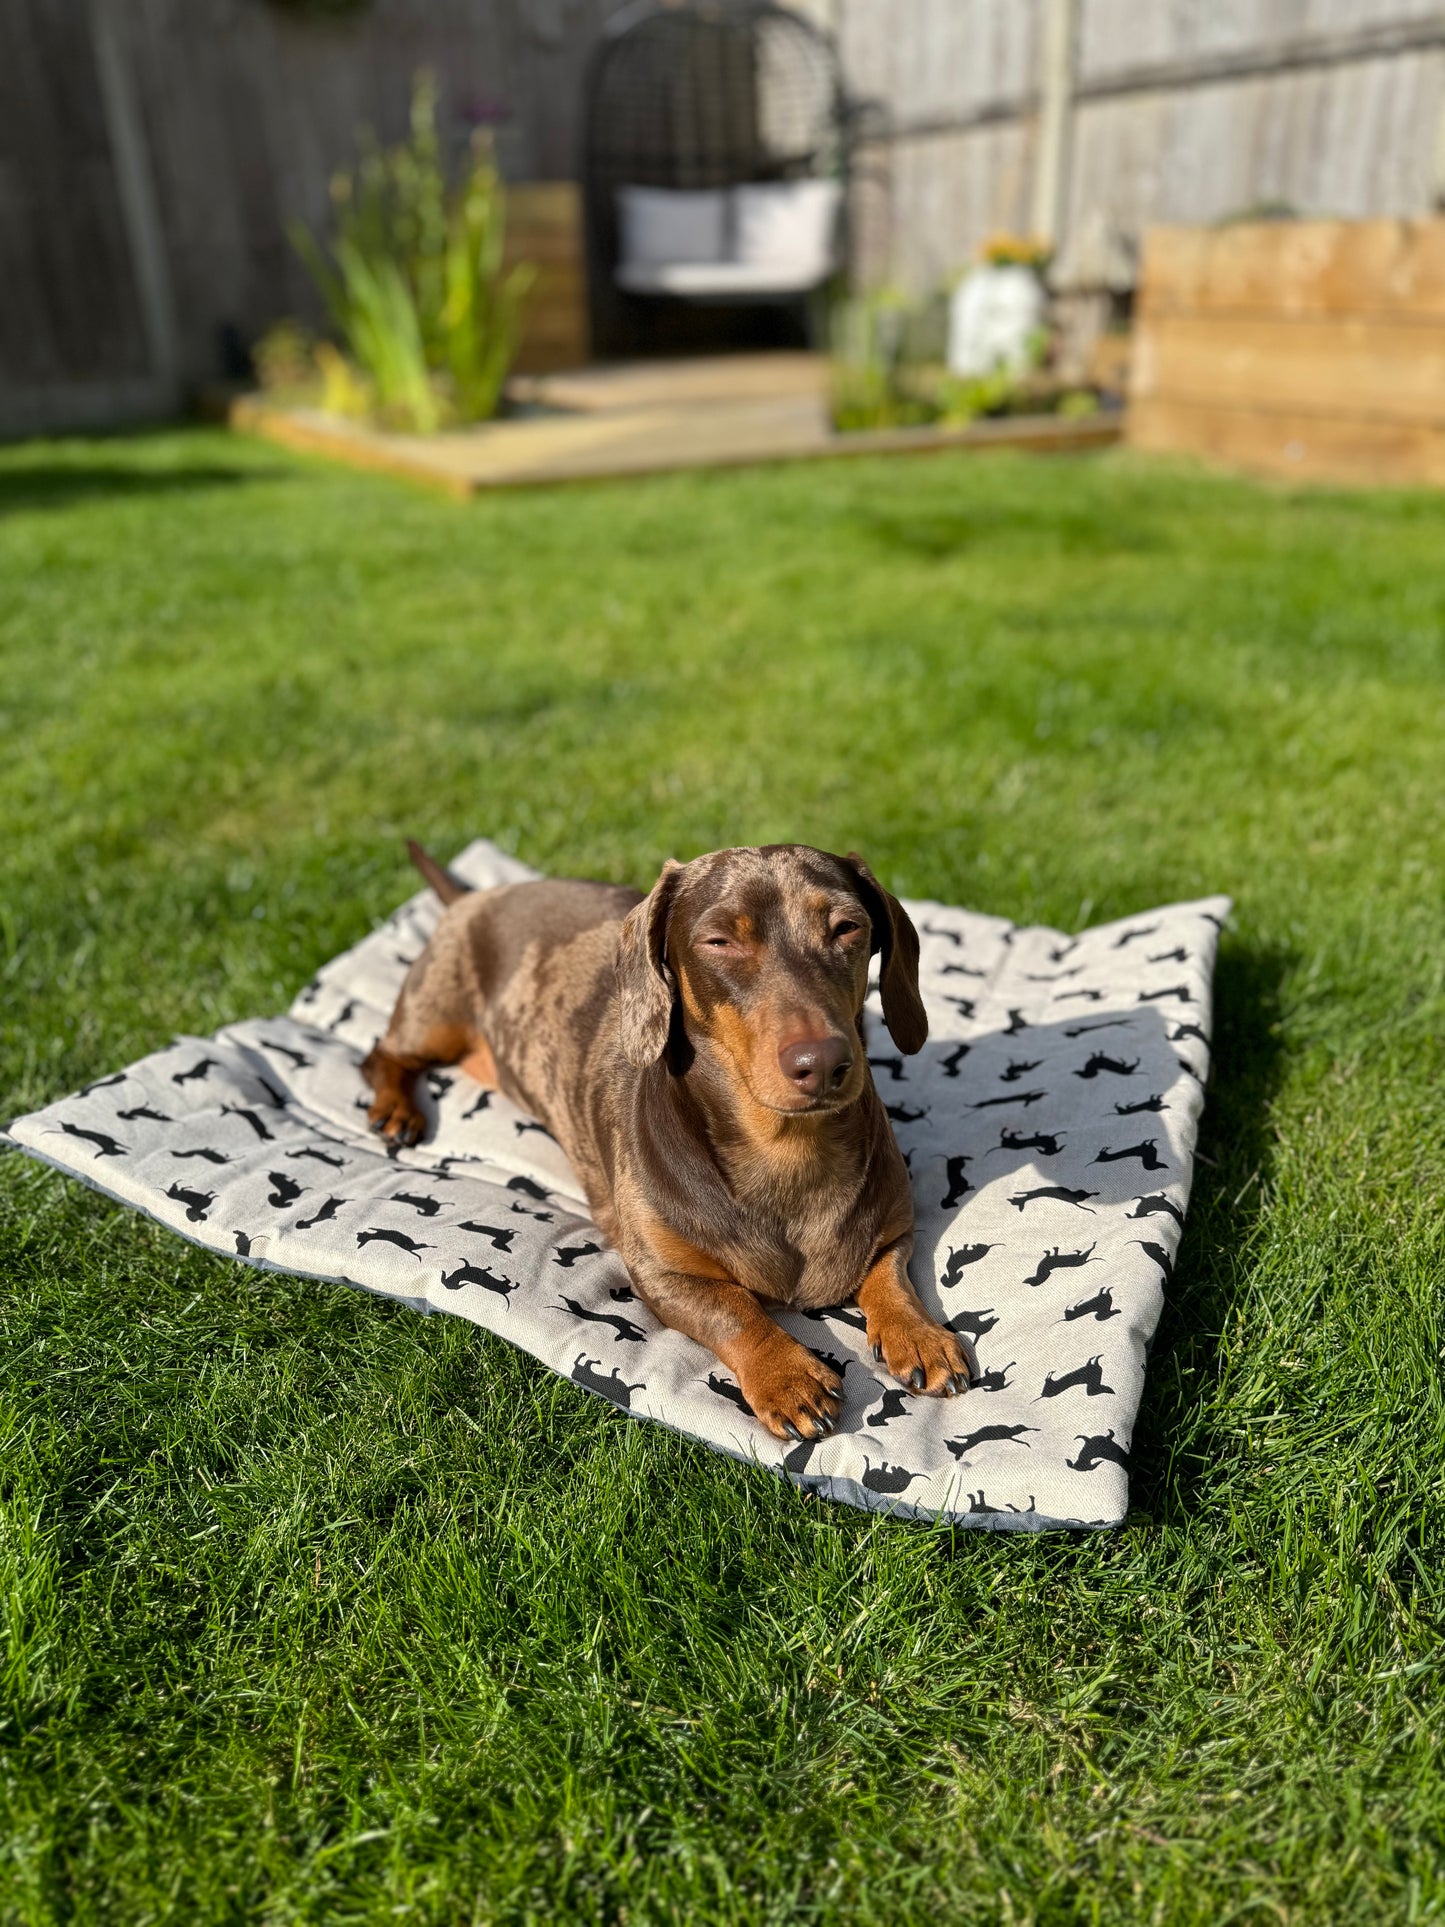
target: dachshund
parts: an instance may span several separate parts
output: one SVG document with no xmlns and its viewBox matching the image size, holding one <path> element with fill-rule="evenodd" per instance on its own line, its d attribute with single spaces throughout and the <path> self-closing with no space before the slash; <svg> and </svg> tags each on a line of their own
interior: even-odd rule
<svg viewBox="0 0 1445 1927">
<path fill-rule="evenodd" d="M 871 957 L 879 956 L 883 1018 L 900 1053 L 917 1054 L 929 1028 L 918 990 L 919 941 L 911 920 L 863 861 L 792 844 L 732 849 L 665 865 L 650 894 L 592 882 L 548 879 L 468 892 L 415 843 L 410 856 L 447 908 L 424 953 L 410 966 L 387 1030 L 364 1061 L 371 1125 L 393 1148 L 417 1143 L 425 1124 L 413 1094 L 416 1077 L 430 1066 L 453 1063 L 541 1119 L 564 1147 L 602 1233 L 624 1260 L 639 1295 L 660 1321 L 705 1345 L 734 1374 L 753 1413 L 777 1438 L 820 1438 L 835 1429 L 843 1395 L 841 1376 L 773 1322 L 766 1309 L 831 1307 L 856 1298 L 875 1357 L 912 1392 L 943 1397 L 967 1390 L 971 1374 L 965 1346 L 926 1312 L 907 1277 L 915 1224 L 908 1174 L 868 1068 L 861 1025 Z"/>
</svg>

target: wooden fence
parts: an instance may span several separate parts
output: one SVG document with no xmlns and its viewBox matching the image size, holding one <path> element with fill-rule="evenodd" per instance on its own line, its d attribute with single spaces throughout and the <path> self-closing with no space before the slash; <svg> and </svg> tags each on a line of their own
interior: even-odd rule
<svg viewBox="0 0 1445 1927">
<path fill-rule="evenodd" d="M 314 298 L 285 237 L 288 220 L 325 223 L 331 174 L 352 159 L 358 123 L 389 139 L 404 129 L 411 74 L 422 65 L 438 73 L 450 137 L 493 123 L 508 177 L 533 182 L 575 176 L 585 65 L 600 29 L 622 0 L 380 0 L 351 22 L 308 21 L 265 0 L 0 0 L 0 432 L 148 412 L 223 366 L 222 332 L 243 343 L 285 312 L 314 313 Z M 1423 215 L 1445 188 L 1445 6 L 1426 0 L 908 0 L 792 0 L 837 33 L 851 90 L 880 103 L 882 127 L 861 155 L 854 252 L 860 277 L 925 290 L 956 275 L 991 229 L 1046 230 L 1057 240 L 1057 285 L 1095 325 L 1133 290 L 1142 235 L 1152 223 L 1208 223 L 1262 201 L 1282 201 L 1315 216 Z"/>
</svg>

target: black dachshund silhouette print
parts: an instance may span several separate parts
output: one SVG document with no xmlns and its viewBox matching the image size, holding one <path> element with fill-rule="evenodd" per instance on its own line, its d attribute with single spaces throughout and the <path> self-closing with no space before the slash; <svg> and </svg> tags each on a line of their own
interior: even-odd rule
<svg viewBox="0 0 1445 1927">
<path fill-rule="evenodd" d="M 174 1121 L 171 1117 L 143 1104 L 130 1109 L 118 1111 L 116 1115 L 118 1120 L 131 1121 L 142 1119 L 159 1122 L 170 1122 Z"/>
<path fill-rule="evenodd" d="M 514 1120 L 514 1129 L 518 1137 L 532 1131 L 548 1137 L 551 1142 L 557 1142 L 555 1137 L 546 1126 L 539 1121 L 530 1119 Z"/>
<path fill-rule="evenodd" d="M 80 1088 L 76 1094 L 80 1097 L 88 1096 L 95 1091 L 113 1087 L 125 1081 L 128 1075 L 125 1070 L 90 1082 Z"/>
<path fill-rule="evenodd" d="M 547 1211 L 534 1211 L 518 1203 L 513 1203 L 509 1208 L 515 1213 L 527 1216 L 545 1223 L 551 1223 L 553 1219 L 553 1214 Z"/>
<path fill-rule="evenodd" d="M 1120 1309 L 1113 1305 L 1111 1287 L 1104 1286 L 1093 1297 L 1066 1308 L 1063 1314 L 1063 1321 L 1070 1322 L 1091 1316 L 1098 1322 L 1104 1322 L 1113 1317 L 1121 1315 Z"/>
<path fill-rule="evenodd" d="M 990 1332 L 999 1322 L 991 1307 L 980 1310 L 966 1310 L 953 1314 L 945 1322 L 945 1327 L 956 1335 L 976 1340 Z"/>
<path fill-rule="evenodd" d="M 272 1171 L 267 1174 L 271 1187 L 267 1202 L 274 1208 L 283 1208 L 297 1201 L 306 1188 L 296 1183 L 288 1174 Z"/>
<path fill-rule="evenodd" d="M 1165 1249 L 1156 1243 L 1145 1241 L 1132 1241 L 1138 1245 L 1152 1261 L 1159 1266 L 1162 1276 L 1162 1284 L 1167 1288 L 1173 1284 L 1174 1261 Z"/>
<path fill-rule="evenodd" d="M 358 1006 L 354 999 L 348 999 L 342 1008 L 326 1026 L 327 1031 L 334 1033 L 342 1025 L 351 1021 L 355 1014 Z"/>
<path fill-rule="evenodd" d="M 1162 1094 L 1153 1094 L 1147 1098 L 1131 1103 L 1115 1103 L 1113 1108 L 1116 1115 L 1123 1116 L 1145 1113 L 1160 1113 L 1170 1108 Z"/>
<path fill-rule="evenodd" d="M 959 1016 L 965 1020 L 972 1020 L 976 1011 L 976 1000 L 956 994 L 940 993 L 939 1001 L 955 1006 Z"/>
<path fill-rule="evenodd" d="M 1041 1090 L 1018 1092 L 985 1100 L 976 1101 L 970 1108 L 976 1109 L 993 1108 L 1010 1105 L 1021 1104 L 1027 1108 L 1046 1097 L 1047 1093 Z"/>
<path fill-rule="evenodd" d="M 415 1209 L 420 1216 L 430 1219 L 438 1214 L 441 1208 L 440 1200 L 424 1195 L 402 1193 L 390 1195 L 382 1201 L 402 1203 Z"/>
<path fill-rule="evenodd" d="M 519 1192 L 541 1203 L 549 1202 L 551 1194 L 543 1187 L 527 1177 L 517 1175 L 508 1180 L 506 1189 Z"/>
<path fill-rule="evenodd" d="M 296 1221 L 296 1230 L 309 1229 L 320 1223 L 334 1220 L 337 1210 L 349 1201 L 344 1197 L 328 1196 L 318 1210 L 309 1218 Z"/>
<path fill-rule="evenodd" d="M 1134 1145 L 1115 1150 L 1104 1146 L 1091 1162 L 1104 1163 L 1138 1159 L 1144 1171 L 1153 1172 L 1170 1169 L 1167 1162 L 1158 1157 L 1157 1140 L 1151 1138 Z"/>
<path fill-rule="evenodd" d="M 987 978 L 987 971 L 956 962 L 951 962 L 940 966 L 938 975 L 960 975 L 980 979 Z"/>
<path fill-rule="evenodd" d="M 576 1247 L 560 1247 L 553 1253 L 553 1261 L 562 1268 L 570 1269 L 579 1259 L 600 1254 L 602 1248 L 593 1241 Z"/>
<path fill-rule="evenodd" d="M 294 1159 L 307 1158 L 335 1169 L 344 1168 L 345 1161 L 344 1157 L 333 1155 L 313 1146 L 306 1146 L 284 1153 L 287 1158 Z"/>
<path fill-rule="evenodd" d="M 820 1441 L 815 1438 L 808 1438 L 789 1449 L 782 1459 L 782 1465 L 791 1475 L 798 1476 L 804 1472 L 809 1460 Z"/>
<path fill-rule="evenodd" d="M 1103 1000 L 1104 992 L 1098 989 L 1082 988 L 1068 992 L 1056 994 L 1054 1001 L 1082 1000 L 1097 1003 Z"/>
<path fill-rule="evenodd" d="M 888 1117 L 895 1123 L 910 1123 L 918 1121 L 928 1115 L 925 1109 L 913 1109 L 901 1104 L 888 1104 L 884 1106 Z"/>
<path fill-rule="evenodd" d="M 870 1066 L 878 1070 L 888 1070 L 893 1082 L 904 1081 L 904 1064 L 901 1056 L 876 1057 L 870 1056 L 867 1060 Z"/>
<path fill-rule="evenodd" d="M 256 1080 L 273 1106 L 277 1108 L 284 1108 L 288 1105 L 289 1099 L 273 1085 L 269 1081 L 264 1075 L 256 1074 Z M 361 1108 L 366 1108 L 365 1100 Z"/>
<path fill-rule="evenodd" d="M 274 1141 L 273 1135 L 254 1110 L 245 1107 L 231 1105 L 222 1101 L 220 1108 L 221 1114 L 238 1116 L 249 1125 L 259 1140 Z"/>
<path fill-rule="evenodd" d="M 941 1209 L 951 1209 L 973 1188 L 964 1174 L 966 1165 L 972 1161 L 967 1154 L 947 1158 L 945 1169 L 948 1190 L 941 1202 Z"/>
<path fill-rule="evenodd" d="M 752 1409 L 738 1386 L 731 1381 L 722 1379 L 710 1372 L 706 1381 L 708 1388 L 718 1396 L 727 1400 L 735 1405 L 748 1416 L 754 1416 Z"/>
<path fill-rule="evenodd" d="M 949 1249 L 947 1261 L 939 1281 L 941 1289 L 952 1289 L 960 1283 L 961 1275 L 965 1268 L 981 1261 L 995 1246 L 989 1243 L 976 1243 Z"/>
<path fill-rule="evenodd" d="M 415 1257 L 421 1250 L 434 1248 L 429 1244 L 413 1240 L 406 1233 L 388 1228 L 372 1228 L 357 1234 L 358 1247 L 374 1242 L 385 1242 L 393 1245 Z"/>
<path fill-rule="evenodd" d="M 1097 1192 L 1058 1186 L 1044 1186 L 1034 1188 L 1010 1197 L 1008 1201 L 1022 1214 L 1030 1203 L 1047 1200 L 1061 1202 L 1093 1214 L 1093 1207 L 1085 1201 L 1099 1196 Z"/>
<path fill-rule="evenodd" d="M 270 1040 L 262 1038 L 257 1040 L 261 1047 L 289 1061 L 296 1070 L 313 1067 L 315 1061 L 304 1053 L 289 1046 Z"/>
<path fill-rule="evenodd" d="M 960 934 L 951 930 L 938 928 L 923 923 L 920 927 L 923 933 L 940 941 L 946 941 L 957 947 L 963 947 L 963 939 Z"/>
<path fill-rule="evenodd" d="M 171 1185 L 166 1192 L 167 1197 L 186 1206 L 186 1217 L 189 1222 L 201 1222 L 205 1220 L 208 1212 L 215 1199 L 215 1192 L 203 1193 L 187 1189 L 177 1183 Z"/>
<path fill-rule="evenodd" d="M 76 1126 L 63 1120 L 59 1126 L 59 1132 L 95 1145 L 95 1156 L 100 1157 L 129 1155 L 128 1149 L 107 1133 Z"/>
<path fill-rule="evenodd" d="M 625 1303 L 636 1302 L 636 1296 L 629 1286 L 624 1285 L 617 1287 L 609 1287 L 608 1295 L 614 1302 Z"/>
<path fill-rule="evenodd" d="M 1189 954 L 1183 945 L 1179 945 L 1172 949 L 1147 957 L 1146 961 L 1152 964 L 1162 963 L 1168 961 L 1182 963 L 1188 961 Z"/>
<path fill-rule="evenodd" d="M 969 1502 L 968 1510 L 970 1515 L 984 1515 L 997 1512 L 999 1508 L 990 1504 L 986 1499 L 984 1490 L 980 1489 L 977 1494 L 971 1493 L 967 1494 Z"/>
<path fill-rule="evenodd" d="M 1050 950 L 1049 955 L 1050 961 L 1056 964 L 1061 963 L 1078 947 L 1081 939 L 1077 937 L 1062 946 Z"/>
<path fill-rule="evenodd" d="M 198 1081 L 206 1079 L 211 1069 L 220 1067 L 220 1061 L 206 1055 L 188 1070 L 172 1074 L 171 1081 L 178 1086 L 191 1081 Z"/>
<path fill-rule="evenodd" d="M 1132 942 L 1157 933 L 1161 927 L 1159 923 L 1149 926 L 1139 926 L 1124 931 L 1114 942 L 1111 947 L 1116 950 L 1124 948 Z"/>
<path fill-rule="evenodd" d="M 1192 1023 L 1182 1023 L 1170 1032 L 1168 1041 L 1175 1043 L 1192 1038 L 1202 1043 L 1206 1049 L 1211 1048 L 1210 1039 L 1199 1025 Z"/>
<path fill-rule="evenodd" d="M 893 1419 L 903 1416 L 908 1408 L 908 1394 L 899 1388 L 889 1388 L 884 1391 L 876 1412 L 870 1412 L 865 1421 L 871 1427 L 884 1427 Z"/>
<path fill-rule="evenodd" d="M 1141 1220 L 1153 1215 L 1166 1215 L 1173 1219 L 1182 1229 L 1184 1222 L 1184 1213 L 1163 1194 L 1148 1194 L 1137 1199 L 1134 1210 L 1126 1215 L 1132 1220 Z"/>
<path fill-rule="evenodd" d="M 1128 1062 L 1096 1051 L 1089 1058 L 1083 1068 L 1075 1070 L 1072 1074 L 1081 1079 L 1092 1080 L 1102 1072 L 1123 1076 L 1130 1076 L 1138 1069 L 1139 1059 Z"/>
<path fill-rule="evenodd" d="M 960 1073 L 960 1067 L 964 1058 L 969 1054 L 972 1047 L 966 1043 L 957 1043 L 946 1057 L 940 1060 L 940 1066 L 943 1075 L 951 1079 L 956 1079 Z"/>
<path fill-rule="evenodd" d="M 904 1468 L 891 1466 L 885 1460 L 877 1467 L 872 1467 L 865 1454 L 862 1483 L 865 1488 L 881 1495 L 891 1495 L 903 1492 L 916 1479 L 922 1475 Z"/>
<path fill-rule="evenodd" d="M 1091 1262 L 1103 1262 L 1093 1256 L 1096 1249 L 1096 1242 L 1083 1250 L 1064 1253 L 1057 1246 L 1042 1256 L 1035 1273 L 1023 1281 L 1027 1286 L 1034 1287 L 1042 1286 L 1055 1271 L 1078 1268 Z"/>
<path fill-rule="evenodd" d="M 235 1230 L 232 1235 L 235 1241 L 236 1255 L 243 1257 L 251 1256 L 251 1240 L 248 1234 L 240 1230 Z"/>
<path fill-rule="evenodd" d="M 1020 1423 L 1011 1425 L 1005 1424 L 987 1425 L 967 1434 L 961 1439 L 945 1441 L 946 1447 L 955 1458 L 961 1460 L 971 1451 L 984 1444 L 993 1443 L 1015 1443 L 1026 1449 L 1032 1449 L 1020 1435 L 1026 1432 L 1035 1432 L 1039 1428 Z"/>
<path fill-rule="evenodd" d="M 1101 1355 L 1093 1355 L 1083 1365 L 1056 1377 L 1052 1372 L 1047 1375 L 1039 1396 L 1044 1399 L 1052 1399 L 1073 1388 L 1082 1387 L 1088 1396 L 1113 1395 L 1113 1389 L 1103 1382 Z"/>
<path fill-rule="evenodd" d="M 1081 965 L 1052 973 L 1024 973 L 1027 981 L 1039 983 L 1049 983 L 1071 979 L 1082 973 L 1085 967 Z"/>
<path fill-rule="evenodd" d="M 1110 1028 L 1132 1026 L 1133 1019 L 1129 1017 L 1115 1017 L 1077 1025 L 1065 1029 L 1064 1036 L 1072 1040 L 1084 1035 Z"/>
<path fill-rule="evenodd" d="M 604 1379 L 600 1359 L 590 1359 L 581 1350 L 569 1375 L 574 1386 L 584 1386 L 621 1407 L 623 1412 L 632 1411 L 632 1393 L 646 1389 L 644 1380 L 639 1380 L 635 1387 L 624 1383 L 616 1365 Z"/>
<path fill-rule="evenodd" d="M 494 1249 L 510 1254 L 511 1246 L 517 1234 L 517 1227 L 500 1228 L 473 1221 L 463 1221 L 458 1225 L 457 1229 L 489 1238 Z"/>
<path fill-rule="evenodd" d="M 1169 987 L 1146 991 L 1138 991 L 1136 1001 L 1140 1004 L 1159 1001 L 1168 998 L 1175 998 L 1184 1003 L 1191 1003 L 1193 999 L 1189 985 L 1177 985 Z"/>
<path fill-rule="evenodd" d="M 483 1088 L 469 1108 L 461 1114 L 461 1121 L 467 1121 L 487 1110 L 490 1104 L 493 1093 L 489 1088 Z"/>
<path fill-rule="evenodd" d="M 800 1315 L 814 1323 L 835 1323 L 866 1333 L 867 1325 L 866 1316 L 854 1305 L 843 1305 L 803 1310 Z"/>
<path fill-rule="evenodd" d="M 1046 1132 L 1024 1137 L 1006 1127 L 1001 1130 L 1001 1139 L 996 1151 L 1015 1151 L 1036 1150 L 1045 1156 L 1058 1155 L 1064 1147 L 1064 1139 Z"/>
<path fill-rule="evenodd" d="M 1181 1070 L 1191 1077 L 1202 1088 L 1204 1084 L 1204 1080 L 1199 1071 L 1187 1060 L 1175 1056 Z"/>
<path fill-rule="evenodd" d="M 447 1095 L 455 1083 L 455 1078 L 439 1070 L 428 1070 L 424 1076 L 429 1092 L 435 1100 L 439 1101 Z"/>
<path fill-rule="evenodd" d="M 1011 1083 L 1017 1082 L 1024 1076 L 1040 1067 L 1041 1060 L 1010 1060 L 1007 1068 L 1000 1076 L 1000 1082 Z"/>
<path fill-rule="evenodd" d="M 185 1160 L 200 1158 L 214 1165 L 225 1165 L 232 1161 L 227 1155 L 208 1147 L 197 1147 L 192 1149 L 180 1150 L 173 1150 L 169 1153 L 174 1159 Z"/>
<path fill-rule="evenodd" d="M 1009 1008 L 1009 1023 L 1000 1034 L 1007 1036 L 1016 1035 L 1030 1027 L 1018 1008 Z"/>
<path fill-rule="evenodd" d="M 1075 1435 L 1082 1447 L 1075 1459 L 1066 1459 L 1065 1464 L 1071 1469 L 1081 1472 L 1090 1472 L 1102 1463 L 1111 1462 L 1127 1469 L 1128 1453 L 1116 1443 L 1113 1427 L 1101 1435 Z"/>
<path fill-rule="evenodd" d="M 1007 1365 L 993 1368 L 975 1375 L 972 1380 L 971 1389 L 976 1392 L 994 1392 L 1006 1390 L 1009 1384 L 1007 1374 L 1015 1368 L 1016 1361 L 1010 1361 Z"/>
<path fill-rule="evenodd" d="M 849 1361 L 840 1359 L 826 1350 L 819 1347 L 810 1346 L 809 1349 L 814 1357 L 824 1364 L 841 1378 L 845 1375 Z"/>
<path fill-rule="evenodd" d="M 441 1284 L 448 1290 L 459 1290 L 463 1285 L 470 1284 L 486 1290 L 500 1297 L 509 1304 L 510 1296 L 517 1288 L 514 1283 L 498 1276 L 488 1268 L 464 1264 L 451 1271 L 441 1275 Z"/>
<path fill-rule="evenodd" d="M 576 1317 L 586 1321 L 609 1325 L 615 1334 L 615 1342 L 644 1342 L 647 1336 L 645 1330 L 621 1314 L 610 1314 L 591 1310 L 564 1294 L 559 1309 L 564 1307 Z"/>
</svg>

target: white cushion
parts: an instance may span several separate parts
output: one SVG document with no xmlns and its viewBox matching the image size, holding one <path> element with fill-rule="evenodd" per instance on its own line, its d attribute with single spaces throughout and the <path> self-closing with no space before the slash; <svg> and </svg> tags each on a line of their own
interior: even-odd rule
<svg viewBox="0 0 1445 1927">
<path fill-rule="evenodd" d="M 733 189 L 733 261 L 752 267 L 786 268 L 799 278 L 820 279 L 832 265 L 834 232 L 840 195 L 837 181 L 811 179 L 791 182 L 749 184 Z"/>
<path fill-rule="evenodd" d="M 678 263 L 720 263 L 728 257 L 728 198 L 725 190 L 683 191 L 623 185 L 617 192 L 622 264 L 630 268 Z"/>
<path fill-rule="evenodd" d="M 800 273 L 794 265 L 752 265 L 738 262 L 698 263 L 692 261 L 655 265 L 624 264 L 616 271 L 616 284 L 626 291 L 638 294 L 670 294 L 687 297 L 730 296 L 772 296 L 802 293 L 816 286 L 828 270 L 809 269 Z"/>
</svg>

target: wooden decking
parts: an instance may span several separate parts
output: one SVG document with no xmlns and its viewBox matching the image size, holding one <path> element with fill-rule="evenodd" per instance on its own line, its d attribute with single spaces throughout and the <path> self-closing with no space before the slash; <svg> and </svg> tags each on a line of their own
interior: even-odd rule
<svg viewBox="0 0 1445 1927">
<path fill-rule="evenodd" d="M 511 392 L 520 413 L 485 426 L 428 437 L 379 432 L 309 410 L 280 408 L 251 395 L 228 404 L 230 425 L 298 449 L 411 479 L 462 496 L 497 488 L 591 480 L 671 471 L 855 455 L 1012 446 L 1046 452 L 1103 446 L 1120 438 L 1119 418 L 1107 415 L 1080 418 L 1024 417 L 978 423 L 958 430 L 917 429 L 838 435 L 830 427 L 826 405 L 826 362 L 816 355 L 779 354 L 626 364 L 515 379 Z"/>
</svg>

